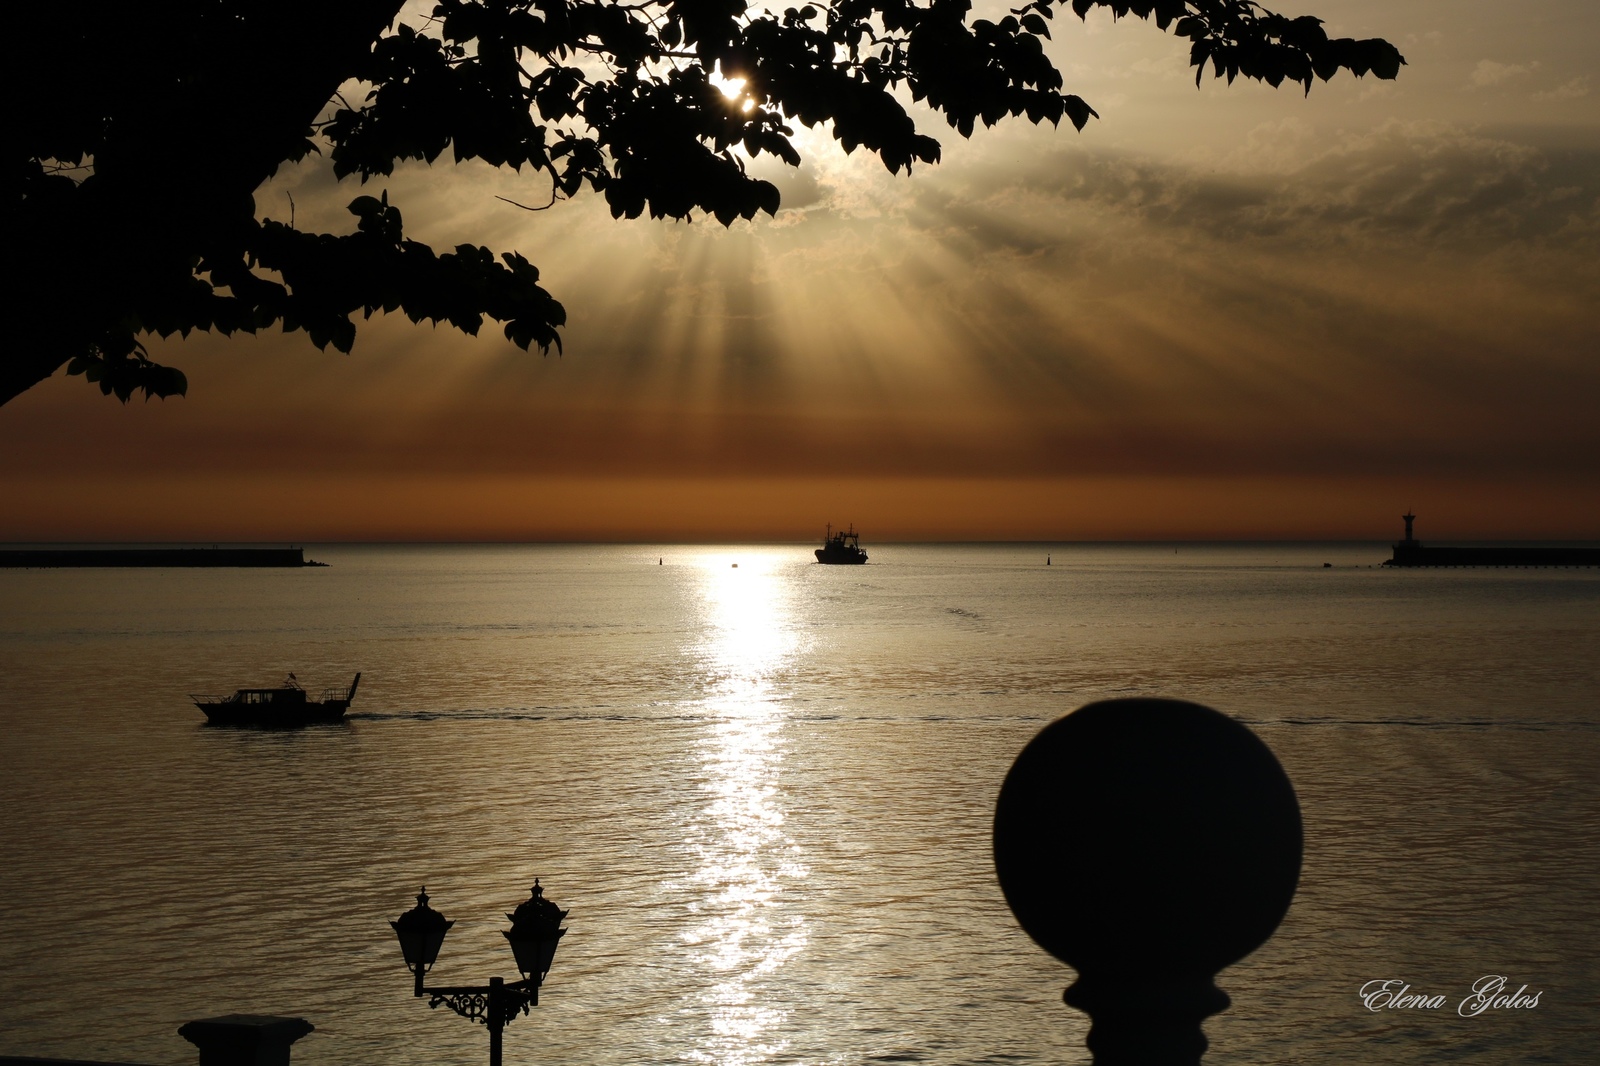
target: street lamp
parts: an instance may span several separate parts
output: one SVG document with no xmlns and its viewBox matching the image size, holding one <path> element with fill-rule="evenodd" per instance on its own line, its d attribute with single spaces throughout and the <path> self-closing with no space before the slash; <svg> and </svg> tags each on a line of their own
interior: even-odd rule
<svg viewBox="0 0 1600 1066">
<path fill-rule="evenodd" d="M 491 977 L 487 986 L 449 986 L 425 988 L 424 975 L 433 967 L 445 935 L 453 923 L 429 906 L 425 887 L 417 894 L 417 906 L 390 923 L 398 938 L 406 965 L 415 977 L 414 996 L 430 996 L 429 1008 L 445 1005 L 460 1016 L 486 1024 L 490 1034 L 490 1066 L 502 1066 L 502 1033 L 505 1025 L 538 1004 L 538 990 L 551 965 L 560 939 L 566 931 L 560 924 L 568 912 L 545 898 L 537 878 L 530 898 L 506 915 L 513 927 L 503 933 L 511 947 L 523 980 L 506 985 L 501 977 Z"/>
</svg>

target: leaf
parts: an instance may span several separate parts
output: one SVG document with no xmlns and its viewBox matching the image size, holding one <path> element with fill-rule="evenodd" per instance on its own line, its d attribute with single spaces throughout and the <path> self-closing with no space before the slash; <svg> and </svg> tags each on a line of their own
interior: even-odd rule
<svg viewBox="0 0 1600 1066">
<path fill-rule="evenodd" d="M 145 384 L 146 402 L 152 395 L 164 399 L 171 396 L 186 396 L 188 383 L 185 375 L 176 368 L 152 365 Z"/>
<path fill-rule="evenodd" d="M 1099 118 L 1098 113 L 1077 95 L 1069 95 L 1063 98 L 1063 106 L 1067 116 L 1077 130 L 1082 131 L 1090 117 Z"/>
<path fill-rule="evenodd" d="M 356 333 L 355 324 L 346 317 L 340 319 L 332 325 L 329 335 L 334 346 L 341 353 L 348 354 L 352 349 Z"/>
</svg>

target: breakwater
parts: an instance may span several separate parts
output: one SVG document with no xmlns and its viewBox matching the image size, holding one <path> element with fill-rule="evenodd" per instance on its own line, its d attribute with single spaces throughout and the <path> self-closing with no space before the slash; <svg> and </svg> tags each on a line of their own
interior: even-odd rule
<svg viewBox="0 0 1600 1066">
<path fill-rule="evenodd" d="M 1415 514 L 1408 511 L 1402 518 L 1405 524 L 1404 540 L 1394 543 L 1392 557 L 1382 565 L 1393 567 L 1600 567 L 1600 548 L 1567 546 L 1426 546 L 1414 537 Z"/>
<path fill-rule="evenodd" d="M 1399 567 L 1600 567 L 1600 549 L 1579 547 L 1485 547 L 1425 546 L 1419 543 L 1403 543 L 1394 544 L 1393 557 L 1383 565 Z"/>
</svg>

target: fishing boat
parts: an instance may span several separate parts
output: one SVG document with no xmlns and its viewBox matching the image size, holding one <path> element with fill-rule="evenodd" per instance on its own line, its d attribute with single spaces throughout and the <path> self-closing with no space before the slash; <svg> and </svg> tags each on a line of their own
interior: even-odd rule
<svg viewBox="0 0 1600 1066">
<path fill-rule="evenodd" d="M 291 671 L 280 687 L 240 689 L 230 696 L 190 696 L 193 701 L 206 715 L 212 725 L 298 726 L 312 723 L 337 721 L 343 717 L 355 695 L 361 675 L 357 673 L 348 689 L 326 688 L 319 700 L 313 700 Z"/>
<path fill-rule="evenodd" d="M 859 536 L 853 528 L 853 523 L 848 530 L 833 534 L 830 523 L 827 528 L 823 547 L 815 550 L 817 562 L 827 564 L 865 564 L 869 556 L 859 545 Z"/>
</svg>

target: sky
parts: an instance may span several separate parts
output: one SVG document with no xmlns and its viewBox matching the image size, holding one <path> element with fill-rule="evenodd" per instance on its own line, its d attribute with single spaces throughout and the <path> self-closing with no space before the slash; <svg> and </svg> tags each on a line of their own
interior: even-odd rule
<svg viewBox="0 0 1600 1066">
<path fill-rule="evenodd" d="M 495 198 L 544 202 L 539 179 L 477 165 L 410 166 L 364 190 L 313 162 L 284 172 L 256 192 L 259 213 L 345 233 L 353 197 L 386 188 L 414 237 L 444 248 L 467 241 L 526 254 L 568 312 L 564 355 L 520 352 L 489 325 L 479 339 L 381 316 L 361 326 L 353 353 L 318 352 L 302 333 L 152 342 L 151 356 L 188 374 L 187 397 L 122 405 L 63 373 L 0 409 L 0 541 L 210 542 L 819 540 L 825 523 L 854 523 L 866 544 L 898 540 L 1395 539 L 1410 508 L 1421 540 L 1600 537 L 1600 21 L 1593 0 L 1296 0 L 1275 10 L 1323 16 L 1332 35 L 1389 38 L 1409 60 L 1393 83 L 1341 74 L 1311 90 L 1193 79 L 1183 42 L 1138 19 L 1057 17 L 1051 51 L 1074 91 L 1100 112 L 1081 133 L 1013 121 L 964 139 L 934 118 L 923 124 L 945 147 L 941 164 L 892 177 L 873 156 L 842 154 L 818 131 L 801 134 L 801 169 L 756 163 L 784 194 L 779 216 L 744 223 L 616 221 L 593 194 L 532 214 Z"/>
</svg>

